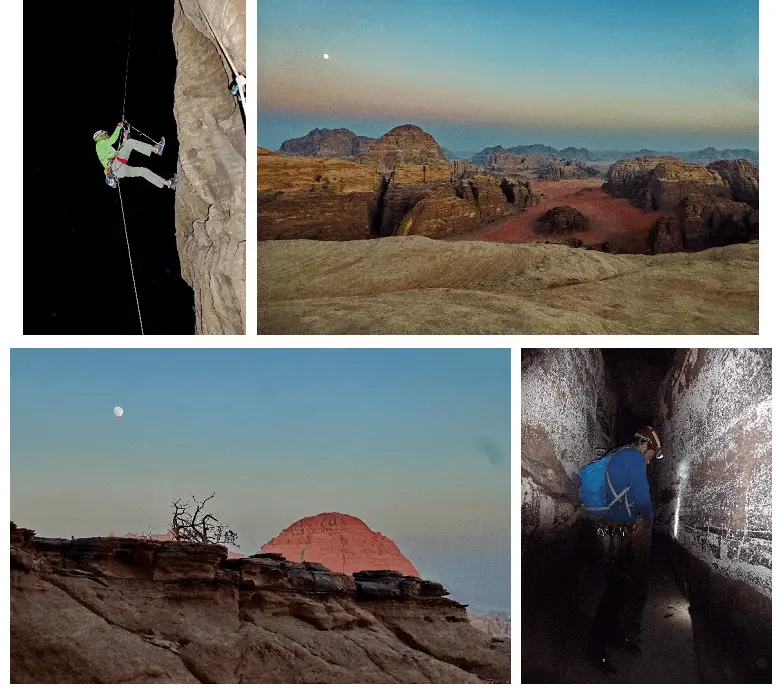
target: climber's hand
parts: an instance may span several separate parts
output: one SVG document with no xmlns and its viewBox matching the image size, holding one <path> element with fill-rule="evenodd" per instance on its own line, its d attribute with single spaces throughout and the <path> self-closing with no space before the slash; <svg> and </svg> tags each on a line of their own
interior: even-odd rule
<svg viewBox="0 0 780 688">
<path fill-rule="evenodd" d="M 125 122 L 121 121 L 117 124 L 117 127 L 124 128 L 124 123 Z"/>
</svg>

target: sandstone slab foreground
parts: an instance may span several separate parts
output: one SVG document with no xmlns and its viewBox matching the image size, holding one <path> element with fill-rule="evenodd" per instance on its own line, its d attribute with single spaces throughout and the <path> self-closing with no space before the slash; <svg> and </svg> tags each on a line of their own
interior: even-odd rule
<svg viewBox="0 0 780 688">
<path fill-rule="evenodd" d="M 394 334 L 749 334 L 758 332 L 758 243 L 746 243 L 691 253 L 654 255 L 614 255 L 556 245 L 509 245 L 480 242 L 445 242 L 411 236 L 347 242 L 290 241 L 258 242 L 258 331 L 262 334 Z"/>
<path fill-rule="evenodd" d="M 223 546 L 141 540 L 133 538 L 88 538 L 72 540 L 41 538 L 12 524 L 11 529 L 11 682 L 55 683 L 473 683 L 510 681 L 510 641 L 492 638 L 469 623 L 465 606 L 445 597 L 449 594 L 440 584 L 391 571 L 363 571 L 350 575 L 334 572 L 317 563 L 292 563 L 275 553 L 230 560 Z"/>
</svg>

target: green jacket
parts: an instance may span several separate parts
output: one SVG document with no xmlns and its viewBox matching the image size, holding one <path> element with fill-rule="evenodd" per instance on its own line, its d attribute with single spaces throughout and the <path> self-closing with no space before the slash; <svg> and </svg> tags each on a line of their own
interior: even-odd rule
<svg viewBox="0 0 780 688">
<path fill-rule="evenodd" d="M 115 143 L 119 136 L 122 128 L 118 125 L 109 139 L 99 139 L 96 143 L 96 153 L 105 171 L 111 157 L 116 156 L 117 152 L 111 145 Z"/>
</svg>

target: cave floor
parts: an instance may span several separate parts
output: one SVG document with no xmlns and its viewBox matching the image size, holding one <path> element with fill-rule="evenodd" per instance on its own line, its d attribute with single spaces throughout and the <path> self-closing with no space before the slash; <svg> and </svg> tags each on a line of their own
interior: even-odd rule
<svg viewBox="0 0 780 688">
<path fill-rule="evenodd" d="M 606 676 L 588 662 L 585 649 L 590 624 L 604 589 L 603 575 L 599 569 L 587 568 L 582 571 L 579 583 L 580 599 L 576 613 L 572 613 L 572 605 L 565 600 L 551 600 L 535 605 L 535 611 L 521 616 L 521 668 L 522 682 L 547 683 L 700 683 L 700 677 L 687 601 L 678 588 L 663 546 L 654 546 L 651 553 L 647 603 L 644 610 L 643 627 L 640 643 L 642 654 L 636 657 L 623 650 L 611 650 L 609 657 L 617 673 Z"/>
</svg>

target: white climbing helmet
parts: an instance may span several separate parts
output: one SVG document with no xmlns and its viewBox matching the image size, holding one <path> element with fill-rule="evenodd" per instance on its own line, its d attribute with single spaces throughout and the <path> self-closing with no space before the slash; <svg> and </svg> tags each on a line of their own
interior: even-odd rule
<svg viewBox="0 0 780 688">
<path fill-rule="evenodd" d="M 105 130 L 97 130 L 93 135 L 93 141 L 97 141 L 98 137 L 102 134 L 106 134 Z"/>
</svg>

